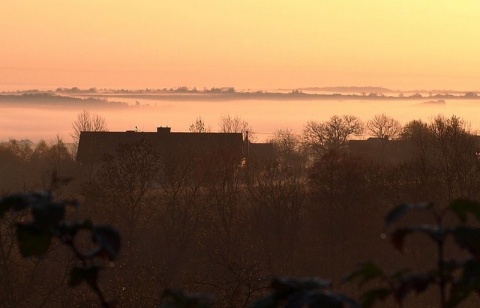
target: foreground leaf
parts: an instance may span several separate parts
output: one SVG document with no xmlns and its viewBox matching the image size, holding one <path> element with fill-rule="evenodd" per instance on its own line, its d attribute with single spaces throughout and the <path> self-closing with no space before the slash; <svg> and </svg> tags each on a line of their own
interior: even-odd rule
<svg viewBox="0 0 480 308">
<path fill-rule="evenodd" d="M 114 228 L 107 226 L 98 226 L 93 228 L 93 241 L 99 244 L 100 248 L 100 253 L 105 254 L 109 260 L 114 260 L 118 256 L 121 246 L 121 238 L 119 232 Z"/>
<path fill-rule="evenodd" d="M 60 222 L 64 219 L 65 213 L 65 208 L 64 204 L 60 203 L 52 203 L 48 204 L 35 204 L 32 208 L 32 212 L 34 220 L 34 224 L 39 227 L 46 230 L 50 228 L 56 228 Z"/>
<path fill-rule="evenodd" d="M 350 307 L 354 308 L 358 307 L 357 302 L 349 297 L 339 293 L 334 292 L 328 289 L 331 287 L 330 281 L 316 278 L 301 279 L 285 278 L 276 278 L 271 281 L 272 294 L 257 301 L 252 307 L 257 308 L 292 307 L 292 308 L 311 307 L 341 308 L 346 307 Z"/>
<path fill-rule="evenodd" d="M 211 303 L 211 299 L 207 295 L 199 293 L 188 293 L 182 290 L 172 289 L 167 289 L 163 294 L 163 299 L 160 308 L 177 308 L 181 307 L 196 308 L 207 308 L 212 307 Z"/>
<path fill-rule="evenodd" d="M 360 279 L 359 286 L 361 286 L 365 283 L 373 279 L 379 278 L 383 276 L 383 272 L 381 268 L 379 266 L 372 262 L 364 262 L 366 263 L 362 263 L 358 269 L 348 274 L 343 280 L 346 281 L 351 281 L 355 279 Z"/>
<path fill-rule="evenodd" d="M 457 227 L 452 230 L 455 241 L 459 247 L 468 251 L 473 256 L 480 261 L 480 228 L 464 227 Z"/>
<path fill-rule="evenodd" d="M 44 255 L 48 250 L 50 246 L 52 240 L 52 236 L 49 232 L 37 228 L 31 224 L 17 224 L 17 237 L 19 245 L 20 251 L 23 257 L 40 256 Z"/>
<path fill-rule="evenodd" d="M 393 294 L 398 303 L 402 303 L 405 298 L 409 293 L 413 292 L 417 293 L 421 293 L 425 291 L 429 285 L 435 283 L 436 276 L 432 273 L 425 274 L 407 274 L 402 276 L 399 284 L 395 289 Z"/>
<path fill-rule="evenodd" d="M 9 211 L 13 206 L 20 207 L 25 207 L 29 204 L 26 201 L 25 196 L 22 194 L 14 194 L 12 195 L 8 195 L 2 198 L 0 198 L 0 218 L 2 218 L 8 210 Z"/>
<path fill-rule="evenodd" d="M 380 300 L 383 301 L 390 295 L 392 291 L 386 288 L 380 288 L 376 289 L 370 290 L 360 296 L 360 301 L 362 308 L 369 308 L 373 306 L 376 302 Z"/>
<path fill-rule="evenodd" d="M 389 226 L 405 216 L 410 210 L 421 210 L 428 209 L 432 207 L 432 203 L 414 203 L 412 204 L 403 204 L 396 207 L 388 213 L 385 219 L 385 226 Z"/>
<path fill-rule="evenodd" d="M 458 199 L 450 203 L 449 207 L 456 216 L 464 223 L 467 221 L 467 214 L 470 214 L 476 218 L 476 220 L 480 222 L 480 203 L 468 200 L 460 199 Z"/>
<path fill-rule="evenodd" d="M 465 263 L 462 275 L 460 279 L 456 282 L 454 284 L 451 290 L 449 298 L 447 303 L 447 307 L 455 307 L 467 298 L 469 297 L 472 292 L 480 290 L 480 263 L 476 260 L 470 260 Z"/>
<path fill-rule="evenodd" d="M 323 289 L 331 287 L 331 281 L 317 278 L 297 279 L 281 277 L 282 278 L 274 278 L 271 283 L 271 288 L 279 294 L 284 294 L 287 296 L 294 292 L 300 292 L 298 291 L 304 292 L 319 289 Z"/>
<path fill-rule="evenodd" d="M 395 248 L 399 250 L 399 251 L 403 251 L 404 242 L 407 235 L 414 233 L 423 233 L 430 237 L 434 241 L 437 243 L 444 241 L 447 234 L 449 234 L 450 230 L 433 225 L 421 225 L 419 226 L 415 226 L 409 227 L 399 228 L 394 231 L 391 236 L 391 241 Z"/>
<path fill-rule="evenodd" d="M 96 266 L 89 266 L 85 267 L 74 267 L 70 272 L 69 286 L 75 287 L 77 286 L 84 281 L 91 287 L 94 289 L 96 289 L 99 270 L 100 269 Z"/>
</svg>

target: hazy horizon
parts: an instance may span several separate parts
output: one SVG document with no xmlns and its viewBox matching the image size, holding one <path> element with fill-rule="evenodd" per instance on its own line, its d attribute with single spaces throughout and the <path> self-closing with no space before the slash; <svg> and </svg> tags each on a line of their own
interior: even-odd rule
<svg viewBox="0 0 480 308">
<path fill-rule="evenodd" d="M 265 91 L 267 92 L 300 90 L 318 88 L 318 89 L 323 88 L 343 88 L 344 92 L 356 93 L 360 94 L 360 91 L 348 91 L 349 88 L 382 88 L 388 90 L 392 93 L 399 93 L 403 92 L 408 93 L 412 92 L 427 93 L 431 92 L 438 93 L 455 93 L 476 92 L 480 93 L 480 83 L 478 88 L 442 88 L 438 87 L 426 88 L 417 87 L 409 88 L 390 88 L 374 84 L 354 84 L 352 85 L 348 84 L 344 85 L 340 84 L 334 85 L 308 85 L 296 87 L 261 88 L 241 88 L 234 85 L 224 85 L 200 86 L 194 85 L 190 86 L 180 85 L 167 87 L 159 85 L 154 87 L 101 87 L 93 85 L 94 86 L 84 87 L 73 85 L 68 87 L 51 85 L 52 86 L 44 86 L 36 84 L 15 84 L 13 85 L 0 83 L 0 93 L 8 93 L 34 91 L 47 92 L 56 92 L 59 88 L 68 89 L 77 88 L 82 91 L 86 91 L 90 89 L 117 91 L 123 90 L 130 91 L 140 91 L 148 89 L 149 90 L 176 89 L 184 87 L 191 89 L 196 89 L 199 91 L 207 90 L 215 88 L 233 88 L 238 92 L 248 92 Z M 383 93 L 381 91 L 377 93 Z M 389 93 L 384 93 L 388 95 Z"/>
</svg>

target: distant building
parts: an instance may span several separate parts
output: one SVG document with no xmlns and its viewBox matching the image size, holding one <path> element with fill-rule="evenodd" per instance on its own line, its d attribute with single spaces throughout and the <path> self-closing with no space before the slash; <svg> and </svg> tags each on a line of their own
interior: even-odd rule
<svg viewBox="0 0 480 308">
<path fill-rule="evenodd" d="M 180 132 L 171 132 L 170 127 L 158 127 L 156 132 L 137 132 L 133 130 L 124 132 L 81 132 L 79 142 L 77 154 L 76 158 L 78 162 L 86 164 L 100 164 L 105 154 L 115 155 L 117 149 L 120 144 L 131 144 L 142 141 L 147 143 L 154 147 L 155 151 L 161 155 L 167 153 L 176 153 L 180 154 L 185 151 L 194 152 L 204 156 L 223 156 L 227 151 L 238 159 L 239 165 L 246 156 L 242 133 L 202 133 Z"/>
<path fill-rule="evenodd" d="M 398 139 L 396 140 L 390 140 L 379 138 L 369 138 L 366 140 L 352 140 L 348 141 L 348 148 L 351 153 L 368 159 L 382 162 L 399 163 L 409 161 L 415 157 L 418 146 L 407 140 Z M 476 148 L 475 154 L 480 158 L 480 136 L 475 135 L 471 135 L 474 148 Z M 428 144 L 424 144 L 424 146 L 429 146 Z"/>
</svg>

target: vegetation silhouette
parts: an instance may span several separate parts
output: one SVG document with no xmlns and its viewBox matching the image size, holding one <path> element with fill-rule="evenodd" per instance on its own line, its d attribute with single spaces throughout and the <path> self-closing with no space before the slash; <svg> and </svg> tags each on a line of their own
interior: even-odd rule
<svg viewBox="0 0 480 308">
<path fill-rule="evenodd" d="M 413 273 L 407 269 L 399 270 L 387 275 L 379 266 L 371 262 L 363 263 L 358 269 L 347 275 L 345 281 L 360 280 L 360 287 L 372 280 L 377 280 L 385 286 L 367 290 L 360 298 L 361 307 L 372 307 L 379 300 L 383 301 L 391 295 L 400 305 L 409 293 L 423 293 L 430 285 L 439 287 L 440 307 L 456 307 L 474 292 L 480 292 L 480 228 L 466 224 L 469 216 L 473 216 L 480 223 L 480 204 L 467 200 L 455 200 L 442 210 L 435 209 L 431 203 L 411 204 L 403 204 L 393 209 L 384 220 L 386 228 L 402 219 L 409 211 L 416 210 L 429 211 L 436 222 L 432 225 L 422 224 L 395 228 L 391 234 L 391 243 L 402 252 L 406 236 L 415 233 L 425 234 L 435 243 L 437 251 L 437 260 L 435 268 L 420 273 Z M 44 256 L 55 239 L 70 250 L 79 263 L 70 270 L 69 286 L 74 287 L 85 281 L 97 295 L 103 307 L 115 306 L 115 302 L 107 302 L 98 284 L 99 272 L 105 267 L 98 264 L 98 258 L 113 262 L 119 254 L 121 240 L 118 231 L 108 226 L 97 226 L 88 220 L 65 221 L 65 213 L 68 206 L 78 206 L 78 202 L 71 200 L 55 201 L 52 190 L 39 193 L 15 194 L 7 195 L 0 199 L 0 212 L 1 218 L 9 212 L 31 211 L 33 220 L 27 222 L 23 220 L 16 224 L 17 238 L 21 254 L 24 258 Z M 274 278 L 271 282 L 271 293 L 257 300 L 252 306 L 256 308 L 279 307 L 360 307 L 354 299 L 343 294 L 331 291 L 331 281 L 314 278 L 306 279 L 282 278 Z M 159 307 L 212 307 L 209 297 L 203 294 L 190 294 L 180 290 L 166 289 Z M 461 249 L 466 251 L 468 256 L 461 260 L 447 257 L 445 247 L 448 236 L 453 238 L 455 244 Z M 88 230 L 91 234 L 91 241 L 95 244 L 94 248 L 85 251 L 81 249 L 75 239 L 81 230 Z M 458 225 L 446 226 L 446 218 L 447 214 L 452 214 L 460 221 Z M 52 187 L 66 183 L 68 179 L 59 179 L 53 176 Z"/>
<path fill-rule="evenodd" d="M 64 217 L 82 221 L 90 219 L 115 226 L 122 238 L 122 250 L 113 263 L 100 263 L 109 268 L 98 276 L 104 298 L 113 299 L 121 306 L 208 305 L 218 307 L 250 307 L 254 305 L 333 305 L 339 307 L 359 305 L 424 307 L 440 305 L 440 273 L 435 239 L 434 246 L 425 245 L 431 234 L 422 228 L 430 221 L 434 231 L 437 224 L 431 213 L 441 213 L 445 239 L 445 304 L 453 306 L 452 294 L 463 294 L 458 305 L 471 306 L 478 302 L 476 281 L 462 279 L 467 265 L 472 278 L 476 277 L 473 248 L 477 237 L 464 230 L 478 227 L 476 220 L 465 221 L 456 212 L 471 216 L 477 212 L 474 201 L 457 201 L 468 210 L 451 210 L 450 200 L 478 200 L 480 183 L 478 151 L 478 138 L 460 118 L 439 116 L 428 123 L 413 121 L 404 127 L 397 139 L 352 140 L 352 134 L 338 147 L 321 147 L 317 154 L 304 145 L 305 137 L 286 130 L 277 131 L 270 144 L 250 144 L 248 162 L 245 166 L 236 148 L 205 149 L 203 141 L 197 148 L 187 142 L 166 146 L 157 152 L 147 143 L 124 143 L 95 165 L 75 161 L 61 138 L 49 143 L 43 142 L 34 146 L 25 141 L 11 141 L 0 144 L 0 162 L 2 199 L 13 195 L 30 196 L 29 191 L 51 191 L 50 175 L 53 170 L 61 177 L 72 176 L 76 179 L 67 186 L 55 187 L 55 200 L 78 200 L 83 205 L 75 211 L 68 205 Z M 33 222 L 30 210 L 16 212 L 11 208 L 0 221 L 0 304 L 7 307 L 30 306 L 97 306 L 99 301 L 95 292 L 88 292 L 89 283 L 80 284 L 74 289 L 68 287 L 72 269 L 80 263 L 54 236 L 44 257 L 23 258 L 18 245 L 17 224 Z M 80 229 L 74 243 L 88 251 L 95 248 L 89 229 Z M 406 200 L 418 201 L 429 200 L 436 205 L 420 210 L 413 206 L 387 213 Z M 390 233 L 393 238 L 408 238 L 401 255 L 379 235 Z M 351 279 L 361 282 L 360 288 L 341 279 L 363 260 L 375 260 L 359 266 Z M 407 235 L 384 229 L 383 217 L 389 217 L 388 228 L 408 229 Z M 331 277 L 330 282 L 314 278 L 291 278 L 287 277 Z M 205 138 L 208 134 L 185 133 L 193 137 Z M 138 137 L 156 133 L 131 132 Z M 424 296 L 407 296 L 418 291 Z M 459 244 L 464 233 L 466 244 Z M 404 215 L 411 210 L 416 215 Z"/>
<path fill-rule="evenodd" d="M 75 287 L 84 282 L 95 292 L 103 307 L 113 307 L 115 303 L 107 301 L 99 286 L 99 273 L 105 266 L 101 261 L 113 262 L 119 254 L 121 243 L 120 235 L 117 230 L 111 227 L 102 225 L 95 225 L 89 220 L 66 220 L 67 207 L 77 207 L 78 203 L 74 200 L 56 200 L 53 192 L 58 185 L 65 184 L 70 179 L 58 179 L 54 173 L 52 180 L 52 188 L 43 192 L 33 193 L 24 193 L 7 195 L 0 199 L 0 218 L 10 213 L 29 212 L 32 219 L 19 219 L 15 226 L 17 239 L 21 255 L 25 258 L 42 258 L 49 250 L 50 246 L 54 245 L 54 240 L 69 250 L 78 263 L 71 267 L 68 282 L 71 287 Z M 83 230 L 90 233 L 91 239 L 89 244 L 93 248 L 85 249 L 89 246 L 78 242 L 78 236 Z"/>
<path fill-rule="evenodd" d="M 477 225 L 466 224 L 469 215 L 480 223 L 480 203 L 460 199 L 452 202 L 444 208 L 435 208 L 432 203 L 403 204 L 393 209 L 386 217 L 385 222 L 386 229 L 401 220 L 410 211 L 427 211 L 433 217 L 433 224 L 418 224 L 398 227 L 391 232 L 390 236 L 391 242 L 398 251 L 403 251 L 406 237 L 416 233 L 425 235 L 433 242 L 436 253 L 436 262 L 433 267 L 416 273 L 407 268 L 388 273 L 372 262 L 363 263 L 359 268 L 348 275 L 345 280 L 349 281 L 359 279 L 361 286 L 372 280 L 378 281 L 374 288 L 366 291 L 360 298 L 362 307 L 371 307 L 378 299 L 383 301 L 389 296 L 393 296 L 394 300 L 401 306 L 406 296 L 412 293 L 422 293 L 432 286 L 437 286 L 439 297 L 439 307 L 455 307 L 461 303 L 470 296 L 472 292 L 478 293 L 480 289 L 480 230 Z M 453 257 L 451 253 L 447 253 L 447 242 L 448 238 L 453 238 L 453 242 L 458 249 L 466 252 L 466 256 L 462 259 Z M 458 220 L 458 224 L 452 224 L 448 219 L 447 215 L 452 215 Z M 384 286 L 378 288 L 379 284 Z"/>
<path fill-rule="evenodd" d="M 74 144 L 75 154 L 78 147 L 79 140 L 80 138 L 81 132 L 88 131 L 108 131 L 106 120 L 102 116 L 95 114 L 91 114 L 88 110 L 83 110 L 79 115 L 78 113 L 77 119 L 73 122 L 72 127 L 73 131 L 71 135 Z"/>
</svg>

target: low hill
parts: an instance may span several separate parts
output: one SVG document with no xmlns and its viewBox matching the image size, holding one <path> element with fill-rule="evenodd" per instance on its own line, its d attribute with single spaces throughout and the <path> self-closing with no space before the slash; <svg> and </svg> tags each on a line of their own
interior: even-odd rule
<svg viewBox="0 0 480 308">
<path fill-rule="evenodd" d="M 350 87 L 342 86 L 339 86 L 335 87 L 311 87 L 301 88 L 297 90 L 306 91 L 317 91 L 326 92 L 349 93 L 363 93 L 361 92 L 370 93 L 393 93 L 397 91 L 395 91 L 387 88 L 379 87 L 373 87 L 369 86 L 363 87 L 352 86 Z"/>
</svg>

